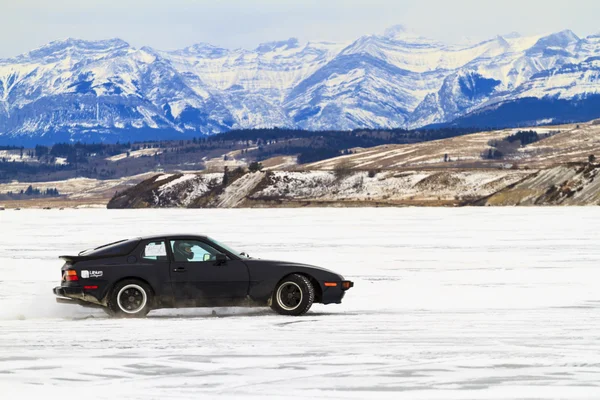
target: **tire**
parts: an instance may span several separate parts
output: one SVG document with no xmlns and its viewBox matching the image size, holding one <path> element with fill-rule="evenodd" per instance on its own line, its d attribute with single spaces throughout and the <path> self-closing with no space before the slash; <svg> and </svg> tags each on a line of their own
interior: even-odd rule
<svg viewBox="0 0 600 400">
<path fill-rule="evenodd" d="M 271 308 L 278 313 L 282 315 L 300 316 L 306 313 L 311 307 L 314 301 L 315 291 L 309 279 L 304 276 L 297 274 L 292 274 L 280 281 L 273 292 L 271 300 Z"/>
<path fill-rule="evenodd" d="M 111 316 L 119 318 L 143 318 L 152 310 L 153 293 L 150 287 L 145 283 L 139 280 L 133 279 L 128 279 L 117 283 L 113 288 L 110 293 L 108 301 L 108 309 L 105 311 Z"/>
</svg>

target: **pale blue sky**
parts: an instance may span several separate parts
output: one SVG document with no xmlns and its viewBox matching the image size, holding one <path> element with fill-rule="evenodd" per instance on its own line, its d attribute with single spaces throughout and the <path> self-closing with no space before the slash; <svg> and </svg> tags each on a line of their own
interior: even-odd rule
<svg viewBox="0 0 600 400">
<path fill-rule="evenodd" d="M 337 41 L 352 40 L 366 34 L 381 33 L 388 26 L 402 24 L 422 35 L 445 41 L 453 41 L 466 37 L 484 40 L 495 35 L 516 31 L 525 34 L 537 34 L 570 29 L 581 36 L 600 32 L 600 1 L 596 0 L 325 0 L 69 0 L 0 0 L 2 20 L 0 27 L 0 57 L 10 57 L 27 51 L 53 40 L 69 37 L 88 39 L 120 38 L 137 47 L 145 45 L 166 50 L 184 47 L 199 42 L 206 42 L 229 48 L 253 48 L 261 42 L 297 37 L 302 41 L 314 40 Z"/>
</svg>

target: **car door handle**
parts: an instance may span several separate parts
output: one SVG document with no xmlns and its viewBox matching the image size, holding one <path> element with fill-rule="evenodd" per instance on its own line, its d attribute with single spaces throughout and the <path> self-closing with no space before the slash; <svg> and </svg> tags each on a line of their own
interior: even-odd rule
<svg viewBox="0 0 600 400">
<path fill-rule="evenodd" d="M 187 270 L 183 267 L 177 267 L 179 268 L 174 268 L 173 271 L 176 272 L 184 272 Z"/>
</svg>

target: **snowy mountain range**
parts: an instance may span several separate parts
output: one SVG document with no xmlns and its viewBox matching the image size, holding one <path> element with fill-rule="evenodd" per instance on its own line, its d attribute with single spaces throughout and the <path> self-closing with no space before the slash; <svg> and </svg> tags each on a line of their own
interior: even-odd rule
<svg viewBox="0 0 600 400">
<path fill-rule="evenodd" d="M 296 39 L 261 44 L 252 50 L 239 49 L 231 50 L 202 43 L 176 51 L 162 51 L 146 47 L 137 49 L 120 39 L 93 41 L 70 39 L 56 41 L 17 57 L 0 60 L 0 142 L 53 142 L 66 140 L 107 141 L 198 136 L 204 134 L 214 134 L 237 128 L 286 127 L 316 130 L 368 128 L 413 128 L 441 124 L 488 127 L 529 125 L 589 120 L 600 116 L 600 34 L 581 38 L 569 30 L 553 34 L 525 37 L 515 34 L 502 35 L 480 43 L 451 45 L 424 38 L 396 25 L 379 35 L 368 35 L 348 43 L 311 42 L 302 44 Z"/>
</svg>

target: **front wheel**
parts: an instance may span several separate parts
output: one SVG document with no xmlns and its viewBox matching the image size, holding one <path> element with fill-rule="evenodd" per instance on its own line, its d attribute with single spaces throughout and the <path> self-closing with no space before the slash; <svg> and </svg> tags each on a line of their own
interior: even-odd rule
<svg viewBox="0 0 600 400">
<path fill-rule="evenodd" d="M 134 279 L 118 282 L 111 291 L 108 303 L 108 308 L 107 313 L 113 317 L 128 318 L 145 317 L 151 309 L 152 299 L 152 292 L 149 286 L 143 282 Z"/>
<path fill-rule="evenodd" d="M 305 276 L 294 274 L 283 279 L 275 288 L 271 302 L 271 308 L 278 313 L 284 315 L 300 316 L 306 313 L 311 307 L 313 303 L 315 294 L 314 289 L 311 283 Z"/>
</svg>

